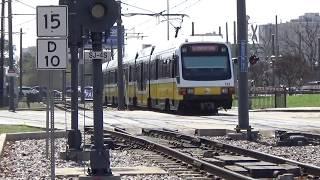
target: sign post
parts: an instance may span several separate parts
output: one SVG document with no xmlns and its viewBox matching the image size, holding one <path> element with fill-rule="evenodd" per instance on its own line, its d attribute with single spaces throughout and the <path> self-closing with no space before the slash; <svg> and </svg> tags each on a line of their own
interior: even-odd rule
<svg viewBox="0 0 320 180">
<path fill-rule="evenodd" d="M 48 73 L 49 79 L 48 83 L 49 89 L 47 96 L 47 114 L 46 125 L 47 131 L 46 150 L 46 154 L 48 158 L 49 140 L 50 138 L 51 152 L 50 160 L 51 164 L 51 179 L 54 180 L 55 178 L 55 147 L 54 143 L 55 139 L 54 134 L 54 99 L 52 96 L 52 92 L 51 88 L 52 84 L 52 70 L 66 70 L 67 55 L 68 17 L 68 6 L 37 6 L 36 10 L 37 12 L 37 36 L 39 37 L 37 40 L 37 70 L 49 70 Z M 50 136 L 49 133 L 49 120 L 50 122 Z M 51 112 L 49 116 L 49 111 Z"/>
</svg>

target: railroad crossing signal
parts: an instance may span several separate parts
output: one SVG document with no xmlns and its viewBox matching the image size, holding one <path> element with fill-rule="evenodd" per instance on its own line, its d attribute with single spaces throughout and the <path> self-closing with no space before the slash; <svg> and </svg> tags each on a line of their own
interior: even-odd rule
<svg viewBox="0 0 320 180">
<path fill-rule="evenodd" d="M 45 38 L 47 39 L 38 39 L 37 42 L 37 66 L 38 70 L 45 69 L 57 70 L 66 69 L 67 55 L 67 39 L 63 39 L 53 38 L 49 39 Z"/>
<path fill-rule="evenodd" d="M 68 7 L 66 6 L 37 6 L 37 36 L 40 37 L 67 37 L 68 35 Z"/>
</svg>

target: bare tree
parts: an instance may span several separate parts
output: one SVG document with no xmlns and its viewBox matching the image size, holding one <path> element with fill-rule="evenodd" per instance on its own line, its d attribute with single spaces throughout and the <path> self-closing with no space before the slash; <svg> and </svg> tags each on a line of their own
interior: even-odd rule
<svg viewBox="0 0 320 180">
<path fill-rule="evenodd" d="M 298 55 L 296 55 L 286 54 L 274 64 L 275 66 L 274 68 L 276 77 L 279 77 L 281 83 L 285 84 L 288 87 L 298 86 L 301 85 L 301 81 L 307 76 L 309 71 L 307 65 L 307 63 Z"/>
<path fill-rule="evenodd" d="M 285 53 L 286 54 L 290 54 L 294 55 L 298 54 L 302 57 L 304 61 L 306 61 L 311 68 L 311 70 L 313 70 L 317 54 L 317 40 L 320 34 L 320 22 L 315 22 L 305 17 L 303 21 L 299 22 L 292 23 L 292 25 L 283 32 L 281 37 L 280 38 L 282 45 L 283 45 L 281 51 Z"/>
</svg>

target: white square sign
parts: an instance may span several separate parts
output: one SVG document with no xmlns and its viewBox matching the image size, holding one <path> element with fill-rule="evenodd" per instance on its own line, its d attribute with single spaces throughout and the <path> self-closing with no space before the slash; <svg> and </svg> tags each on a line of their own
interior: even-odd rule
<svg viewBox="0 0 320 180">
<path fill-rule="evenodd" d="M 37 69 L 40 70 L 55 70 L 66 69 L 67 61 L 67 39 L 56 38 L 52 38 L 50 39 L 37 39 Z"/>
<path fill-rule="evenodd" d="M 68 35 L 68 7 L 66 6 L 37 6 L 36 10 L 37 12 L 37 36 L 40 37 L 67 37 Z"/>
</svg>

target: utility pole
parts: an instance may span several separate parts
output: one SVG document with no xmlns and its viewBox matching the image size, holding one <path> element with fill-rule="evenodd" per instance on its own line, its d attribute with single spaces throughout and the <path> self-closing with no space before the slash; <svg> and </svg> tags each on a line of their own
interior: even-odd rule
<svg viewBox="0 0 320 180">
<path fill-rule="evenodd" d="M 238 0 L 237 3 L 237 18 L 238 40 L 238 50 L 239 55 L 238 59 L 239 69 L 239 94 L 238 99 L 239 97 L 238 114 L 239 114 L 238 118 L 238 125 L 236 129 L 239 133 L 242 130 L 247 130 L 248 132 L 248 137 L 250 137 L 251 128 L 249 125 L 248 99 L 248 68 L 247 49 L 248 27 L 247 23 L 246 10 L 246 1 L 244 0 Z"/>
<path fill-rule="evenodd" d="M 12 33 L 12 13 L 11 0 L 8 0 L 8 21 L 9 39 L 9 70 L 14 70 L 13 54 L 13 50 Z M 15 111 L 14 96 L 14 77 L 9 77 L 9 110 L 14 112 Z"/>
<path fill-rule="evenodd" d="M 228 28 L 228 23 L 226 21 L 226 43 L 229 43 Z"/>
<path fill-rule="evenodd" d="M 272 47 L 272 54 L 271 58 L 272 66 L 272 84 L 274 88 L 275 86 L 275 59 L 273 59 L 275 56 L 275 34 L 273 34 L 271 35 L 272 39 L 272 45 L 271 43 Z"/>
<path fill-rule="evenodd" d="M 5 24 L 4 22 L 5 0 L 2 0 L 1 13 L 1 39 L 0 46 L 1 50 L 0 69 L 0 107 L 3 107 L 4 103 L 4 70 L 4 38 L 4 30 L 5 32 L 4 25 Z"/>
<path fill-rule="evenodd" d="M 278 18 L 276 14 L 275 19 L 275 29 L 276 33 L 275 31 L 276 41 L 276 49 L 275 54 L 276 52 L 275 56 L 276 54 L 276 62 L 279 55 L 279 43 L 278 36 L 279 38 L 278 31 Z"/>
<path fill-rule="evenodd" d="M 123 55 L 122 48 L 123 50 L 122 43 L 123 35 L 122 28 L 121 9 L 121 1 L 118 2 L 119 10 L 117 22 L 117 42 L 118 60 L 118 110 L 123 110 L 125 109 L 124 100 L 124 90 L 123 73 L 123 66 L 122 64 L 123 60 Z"/>
<path fill-rule="evenodd" d="M 167 0 L 167 40 L 170 40 L 170 34 L 169 36 L 170 33 L 170 29 L 169 24 L 170 26 L 169 17 L 169 0 Z"/>
<path fill-rule="evenodd" d="M 20 28 L 20 57 L 19 62 L 20 66 L 19 70 L 20 68 L 20 76 L 19 80 L 20 84 L 20 88 L 19 95 L 22 94 L 22 87 L 23 71 L 23 66 L 22 62 L 23 58 L 22 55 L 23 57 L 22 50 L 22 28 Z"/>
<path fill-rule="evenodd" d="M 195 33 L 194 28 L 194 22 L 192 22 L 192 29 L 191 34 L 193 37 Z"/>
<path fill-rule="evenodd" d="M 236 21 L 233 22 L 234 34 L 234 45 L 236 45 L 237 41 L 237 31 L 236 33 L 237 30 Z M 235 49 L 236 49 L 236 48 L 235 47 Z"/>
</svg>

